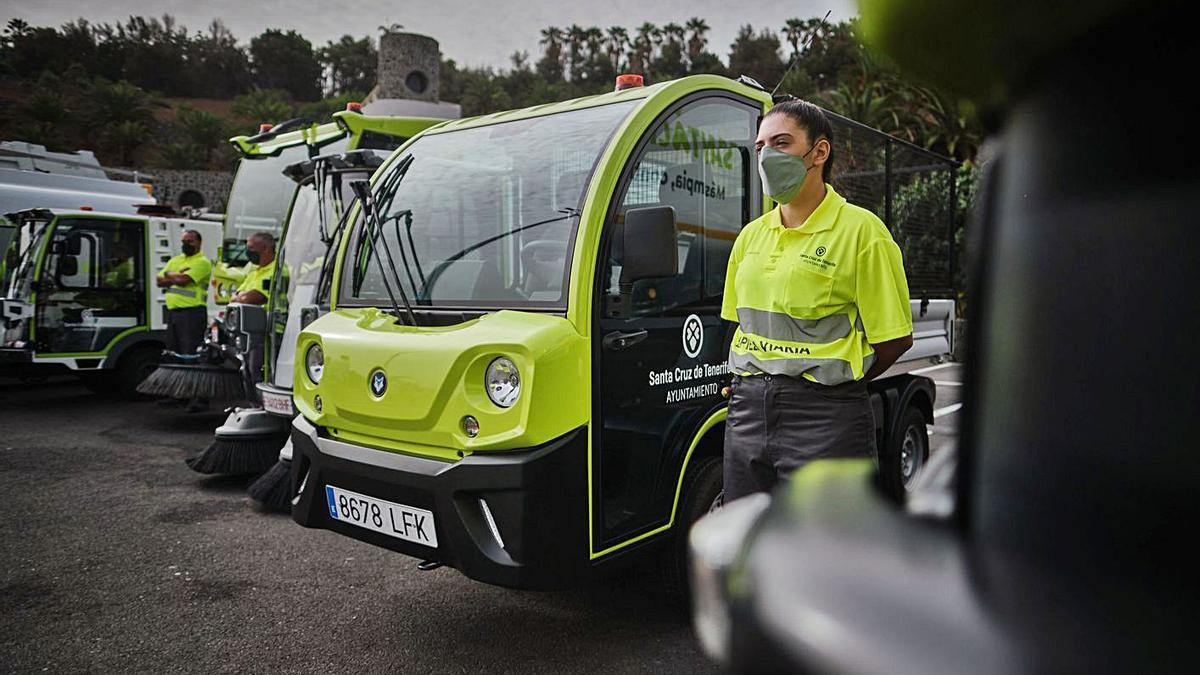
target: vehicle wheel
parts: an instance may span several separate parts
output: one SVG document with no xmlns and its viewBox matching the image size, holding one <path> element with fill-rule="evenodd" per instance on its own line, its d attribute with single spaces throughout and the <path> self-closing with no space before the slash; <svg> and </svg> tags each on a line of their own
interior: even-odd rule
<svg viewBox="0 0 1200 675">
<path fill-rule="evenodd" d="M 703 516 L 720 508 L 723 503 L 723 468 L 722 457 L 702 457 L 688 469 L 683 481 L 678 516 L 672 532 L 668 550 L 664 552 L 661 561 L 661 568 L 664 590 L 669 601 L 686 607 L 690 600 L 688 565 L 688 533 L 692 525 Z"/>
<path fill-rule="evenodd" d="M 892 494 L 899 496 L 911 491 L 929 459 L 929 445 L 927 423 L 922 412 L 917 408 L 910 406 L 904 411 L 898 433 L 891 440 L 891 446 L 886 454 L 885 461 L 880 464 L 885 484 Z"/>
<path fill-rule="evenodd" d="M 135 350 L 125 353 L 116 365 L 116 370 L 112 375 L 115 392 L 127 399 L 136 399 L 139 395 L 137 391 L 138 385 L 158 367 L 158 360 L 161 351 L 154 347 L 140 347 Z"/>
</svg>

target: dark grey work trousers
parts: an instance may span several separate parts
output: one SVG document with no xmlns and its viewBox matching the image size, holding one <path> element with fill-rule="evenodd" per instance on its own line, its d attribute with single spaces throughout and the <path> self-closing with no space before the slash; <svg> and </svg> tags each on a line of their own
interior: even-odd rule
<svg viewBox="0 0 1200 675">
<path fill-rule="evenodd" d="M 726 502 L 756 492 L 769 490 L 800 467 L 816 459 L 876 457 L 874 418 L 866 383 L 861 381 L 832 386 L 820 385 L 801 378 L 773 375 L 734 377 L 731 389 L 724 444 L 724 498 Z"/>
<path fill-rule="evenodd" d="M 204 333 L 207 327 L 207 308 L 203 306 L 167 310 L 166 323 L 166 349 L 181 354 L 193 354 L 203 342 Z"/>
</svg>

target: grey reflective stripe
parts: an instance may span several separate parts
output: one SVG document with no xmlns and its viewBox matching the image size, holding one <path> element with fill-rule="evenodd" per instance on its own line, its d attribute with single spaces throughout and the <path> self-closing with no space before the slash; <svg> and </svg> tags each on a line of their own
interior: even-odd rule
<svg viewBox="0 0 1200 675">
<path fill-rule="evenodd" d="M 197 297 L 198 292 L 187 290 L 183 288 L 175 286 L 171 286 L 166 291 L 167 294 L 173 294 L 185 296 L 191 298 Z"/>
<path fill-rule="evenodd" d="M 783 313 L 740 307 L 737 310 L 738 320 L 743 333 L 749 333 L 763 338 L 810 344 L 827 344 L 850 336 L 852 331 L 849 317 L 845 314 L 835 314 L 818 319 L 799 319 Z"/>
<path fill-rule="evenodd" d="M 749 353 L 744 354 L 731 350 L 729 360 L 730 369 L 737 373 L 781 375 L 799 377 L 806 372 L 821 384 L 831 386 L 856 380 L 849 362 L 841 359 L 829 358 L 794 358 L 760 359 Z"/>
</svg>

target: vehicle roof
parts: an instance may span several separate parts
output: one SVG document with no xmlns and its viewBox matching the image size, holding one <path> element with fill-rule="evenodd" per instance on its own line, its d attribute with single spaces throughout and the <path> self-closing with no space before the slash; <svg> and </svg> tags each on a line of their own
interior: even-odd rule
<svg viewBox="0 0 1200 675">
<path fill-rule="evenodd" d="M 93 210 L 54 208 L 31 208 L 5 214 L 9 219 L 16 219 L 26 215 L 49 215 L 58 217 L 65 216 L 76 216 L 94 218 L 107 218 L 127 220 L 159 220 L 182 221 L 199 224 L 205 226 L 220 226 L 220 222 L 214 221 L 187 218 L 183 216 L 158 215 L 112 212 Z"/>
<path fill-rule="evenodd" d="M 444 122 L 426 131 L 426 134 L 440 133 L 588 108 L 626 101 L 664 97 L 674 98 L 696 91 L 708 89 L 726 90 L 746 96 L 766 104 L 770 104 L 770 95 L 764 91 L 735 81 L 726 77 L 714 75 L 694 75 L 650 85 L 544 104 Z"/>
</svg>

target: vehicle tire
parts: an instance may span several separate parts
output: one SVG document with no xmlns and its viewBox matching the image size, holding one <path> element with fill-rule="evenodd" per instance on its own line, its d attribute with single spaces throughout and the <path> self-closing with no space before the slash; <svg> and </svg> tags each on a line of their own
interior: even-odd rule
<svg viewBox="0 0 1200 675">
<path fill-rule="evenodd" d="M 115 393 L 126 399 L 136 399 L 141 397 L 137 392 L 138 385 L 157 368 L 161 350 L 156 347 L 139 347 L 134 350 L 126 352 L 116 364 L 116 370 L 113 375 Z"/>
<path fill-rule="evenodd" d="M 890 445 L 883 457 L 880 466 L 883 482 L 889 493 L 900 497 L 912 490 L 929 459 L 929 445 L 927 423 L 923 413 L 916 407 L 909 405 L 903 412 L 897 432 L 890 440 Z"/>
<path fill-rule="evenodd" d="M 723 463 L 721 457 L 705 456 L 689 467 L 683 481 L 678 514 L 668 542 L 668 547 L 661 559 L 661 573 L 664 591 L 669 602 L 685 608 L 689 605 L 690 601 L 688 534 L 692 525 L 706 514 L 721 507 L 723 495 Z"/>
</svg>

